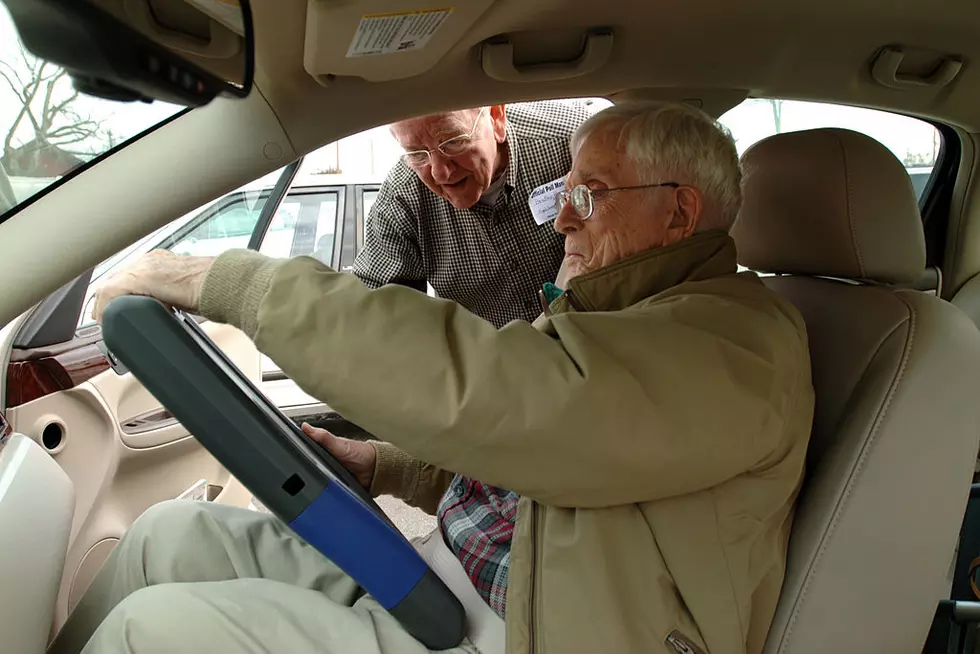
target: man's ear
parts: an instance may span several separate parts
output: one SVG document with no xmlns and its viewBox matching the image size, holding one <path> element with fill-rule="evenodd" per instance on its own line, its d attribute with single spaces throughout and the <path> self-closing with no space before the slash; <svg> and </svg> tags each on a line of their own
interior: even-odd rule
<svg viewBox="0 0 980 654">
<path fill-rule="evenodd" d="M 701 220 L 703 208 L 703 196 L 699 190 L 689 186 L 681 186 L 675 190 L 675 209 L 668 228 L 668 233 L 674 241 L 679 241 L 692 235 L 696 230 Z"/>
<path fill-rule="evenodd" d="M 493 105 L 489 107 L 489 112 L 494 133 L 495 140 L 499 143 L 503 143 L 506 139 L 506 114 L 505 105 Z"/>
</svg>

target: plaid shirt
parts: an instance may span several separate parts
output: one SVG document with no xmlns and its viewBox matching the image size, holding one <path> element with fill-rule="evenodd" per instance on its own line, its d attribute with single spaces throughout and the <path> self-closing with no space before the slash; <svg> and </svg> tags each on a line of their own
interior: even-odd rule
<svg viewBox="0 0 980 654">
<path fill-rule="evenodd" d="M 545 282 L 554 281 L 564 255 L 563 238 L 554 231 L 552 223 L 536 225 L 527 202 L 532 189 L 567 174 L 572 164 L 568 144 L 572 131 L 591 114 L 584 104 L 543 102 L 506 106 L 509 159 L 503 188 L 491 206 L 482 202 L 469 209 L 461 210 L 431 192 L 404 163 L 399 162 L 388 176 L 367 219 L 365 247 L 353 265 L 353 273 L 371 288 L 395 282 L 424 290 L 427 281 L 439 297 L 452 299 L 499 328 L 517 318 L 532 322 L 541 311 L 537 292 Z M 438 507 L 438 520 L 448 546 L 460 560 L 476 590 L 497 614 L 504 615 L 511 545 L 519 495 L 456 474 Z"/>
</svg>

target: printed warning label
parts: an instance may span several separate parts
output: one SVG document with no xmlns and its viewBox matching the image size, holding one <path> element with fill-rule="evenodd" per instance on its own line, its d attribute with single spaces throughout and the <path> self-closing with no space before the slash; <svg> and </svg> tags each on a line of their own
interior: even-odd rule
<svg viewBox="0 0 980 654">
<path fill-rule="evenodd" d="M 347 53 L 347 57 L 356 57 L 410 51 L 423 48 L 452 12 L 454 7 L 383 14 L 368 14 L 362 16 Z"/>
</svg>

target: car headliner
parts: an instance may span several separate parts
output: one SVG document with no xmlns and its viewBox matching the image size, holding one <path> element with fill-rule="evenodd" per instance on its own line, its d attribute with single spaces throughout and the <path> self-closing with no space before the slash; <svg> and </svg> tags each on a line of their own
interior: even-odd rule
<svg viewBox="0 0 980 654">
<path fill-rule="evenodd" d="M 435 1 L 375 0 L 346 3 L 252 0 L 256 33 L 256 87 L 251 97 L 242 101 L 219 101 L 202 110 L 193 111 L 99 163 L 0 226 L 0 279 L 6 280 L 0 298 L 0 325 L 85 269 L 183 213 L 324 144 L 371 127 L 415 115 L 486 103 L 574 96 L 643 97 L 691 101 L 717 116 L 749 95 L 816 100 L 885 109 L 945 122 L 967 133 L 980 131 L 980 73 L 973 63 L 980 58 L 980 2 L 952 0 L 941 5 L 909 0 L 825 0 L 813 2 L 693 0 L 689 1 L 471 0 L 458 6 L 425 47 L 413 52 L 347 58 L 347 47 L 363 15 L 442 7 Z M 580 55 L 587 30 L 610 30 L 614 40 L 609 60 L 589 74 L 550 81 L 502 81 L 487 74 L 480 56 L 487 41 L 504 39 L 513 44 L 517 65 L 570 61 Z M 870 73 L 872 59 L 881 48 L 891 45 L 915 50 L 912 72 L 926 77 L 944 56 L 965 62 L 953 83 L 940 89 L 923 86 L 895 89 L 878 84 Z M 965 266 L 961 277 L 980 268 L 980 250 L 957 264 Z M 139 184 L 143 193 L 139 207 L 125 190 Z M 42 247 L 60 256 L 37 258 Z M 89 207 L 93 193 L 99 194 L 99 207 Z"/>
</svg>

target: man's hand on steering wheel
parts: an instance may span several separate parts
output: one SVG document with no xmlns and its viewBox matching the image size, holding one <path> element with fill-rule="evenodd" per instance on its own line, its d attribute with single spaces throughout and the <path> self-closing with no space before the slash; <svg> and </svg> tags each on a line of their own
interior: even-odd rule
<svg viewBox="0 0 980 654">
<path fill-rule="evenodd" d="M 214 258 L 179 255 L 163 250 L 153 250 L 141 256 L 131 265 L 110 277 L 97 291 L 93 316 L 100 322 L 105 309 L 111 300 L 122 295 L 140 295 L 153 297 L 170 306 L 196 313 L 199 307 L 202 286 Z"/>
<path fill-rule="evenodd" d="M 370 490 L 373 478 L 377 456 L 374 446 L 369 443 L 338 437 L 326 430 L 302 423 L 302 430 L 306 435 L 326 449 L 329 453 L 348 469 L 365 489 Z"/>
</svg>

